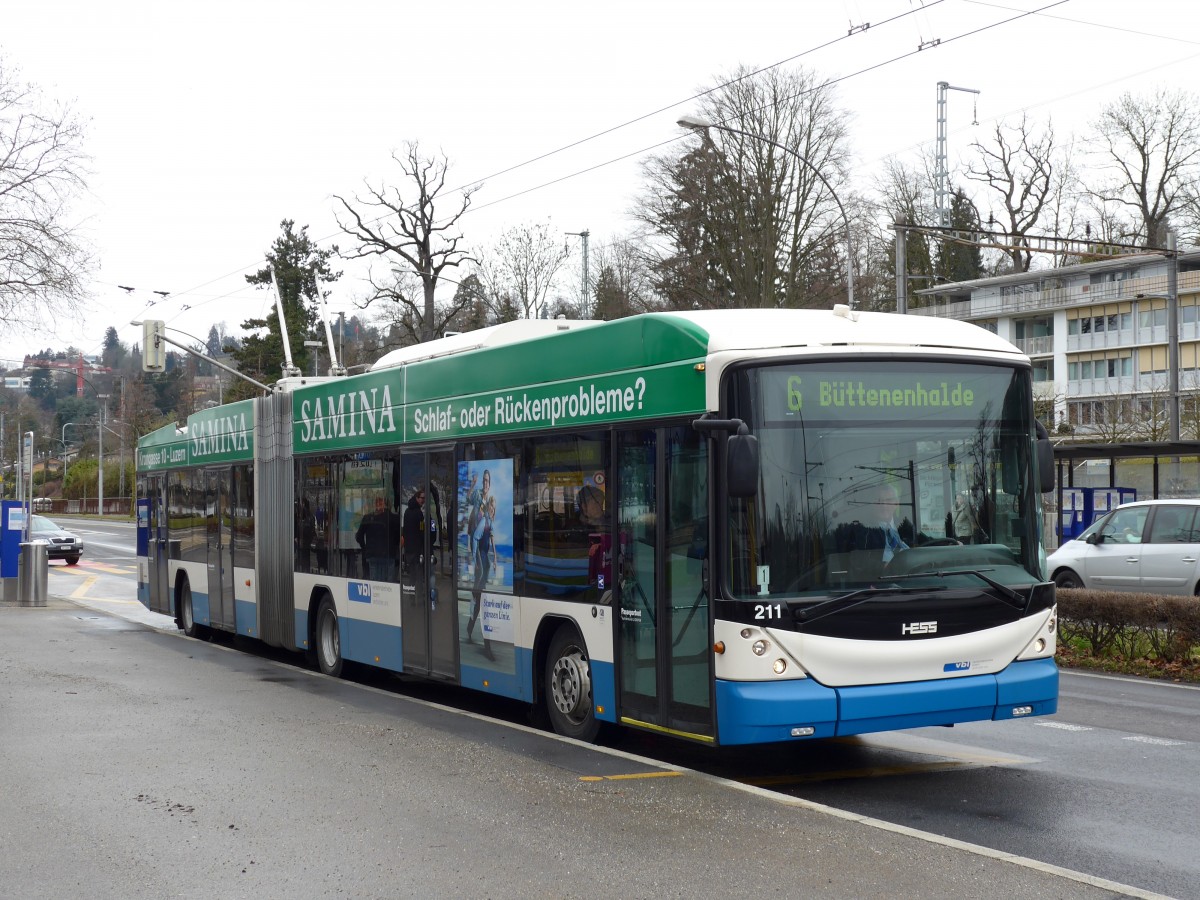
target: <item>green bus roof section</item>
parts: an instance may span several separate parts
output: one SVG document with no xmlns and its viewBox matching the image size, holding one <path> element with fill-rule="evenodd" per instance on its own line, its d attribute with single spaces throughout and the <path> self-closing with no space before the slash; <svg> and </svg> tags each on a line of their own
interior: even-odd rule
<svg viewBox="0 0 1200 900">
<path fill-rule="evenodd" d="M 196 465 L 248 462 L 253 459 L 254 442 L 253 437 L 253 400 L 249 399 L 197 412 L 190 416 L 185 430 L 181 430 L 170 424 L 139 438 L 137 468 L 141 471 L 152 471 Z"/>
<path fill-rule="evenodd" d="M 597 424 L 704 412 L 705 380 L 695 364 L 705 361 L 709 333 L 696 323 L 666 314 L 652 314 L 412 363 L 351 378 L 298 389 L 293 395 L 294 452 L 299 453 L 373 446 L 386 443 L 448 439 Z"/>
<path fill-rule="evenodd" d="M 155 471 L 178 467 L 187 464 L 188 455 L 185 434 L 172 423 L 162 427 L 139 438 L 137 453 L 137 470 L 142 471 Z"/>
</svg>

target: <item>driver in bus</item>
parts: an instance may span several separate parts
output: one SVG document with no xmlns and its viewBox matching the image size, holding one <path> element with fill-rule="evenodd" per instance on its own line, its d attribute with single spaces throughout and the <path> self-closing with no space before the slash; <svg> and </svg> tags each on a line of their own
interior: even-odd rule
<svg viewBox="0 0 1200 900">
<path fill-rule="evenodd" d="M 837 526 L 833 536 L 833 543 L 837 552 L 845 553 L 860 550 L 879 551 L 881 561 L 885 564 L 891 561 L 897 553 L 908 549 L 909 545 L 901 536 L 895 521 L 896 511 L 899 505 L 898 493 L 891 483 L 883 483 L 869 489 L 864 514 L 853 521 Z"/>
</svg>

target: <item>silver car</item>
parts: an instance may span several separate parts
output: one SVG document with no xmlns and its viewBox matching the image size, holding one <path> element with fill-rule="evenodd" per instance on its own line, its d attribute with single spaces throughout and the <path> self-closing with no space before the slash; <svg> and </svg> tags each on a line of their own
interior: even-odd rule
<svg viewBox="0 0 1200 900">
<path fill-rule="evenodd" d="M 84 550 L 84 544 L 81 538 L 63 528 L 44 516 L 31 515 L 30 541 L 46 544 L 48 559 L 65 559 L 68 565 L 77 565 Z"/>
<path fill-rule="evenodd" d="M 1122 505 L 1098 520 L 1078 537 L 1065 543 L 1048 557 L 1049 574 L 1058 586 L 1190 596 L 1197 594 L 1200 573 L 1200 499 L 1139 501 Z"/>
</svg>

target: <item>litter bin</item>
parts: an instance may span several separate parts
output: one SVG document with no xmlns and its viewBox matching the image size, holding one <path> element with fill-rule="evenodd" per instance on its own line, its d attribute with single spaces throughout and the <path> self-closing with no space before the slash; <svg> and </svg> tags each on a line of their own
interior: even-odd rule
<svg viewBox="0 0 1200 900">
<path fill-rule="evenodd" d="M 46 544 L 38 542 L 21 542 L 18 569 L 18 595 L 19 605 L 23 607 L 43 607 L 47 605 L 48 582 L 48 560 Z"/>
</svg>

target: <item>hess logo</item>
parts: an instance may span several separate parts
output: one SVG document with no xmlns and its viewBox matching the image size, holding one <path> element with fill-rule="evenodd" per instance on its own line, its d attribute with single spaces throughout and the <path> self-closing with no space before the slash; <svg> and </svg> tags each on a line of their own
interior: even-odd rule
<svg viewBox="0 0 1200 900">
<path fill-rule="evenodd" d="M 902 635 L 933 634 L 937 632 L 937 621 L 930 621 L 928 622 L 918 622 L 902 625 L 901 631 Z"/>
</svg>

